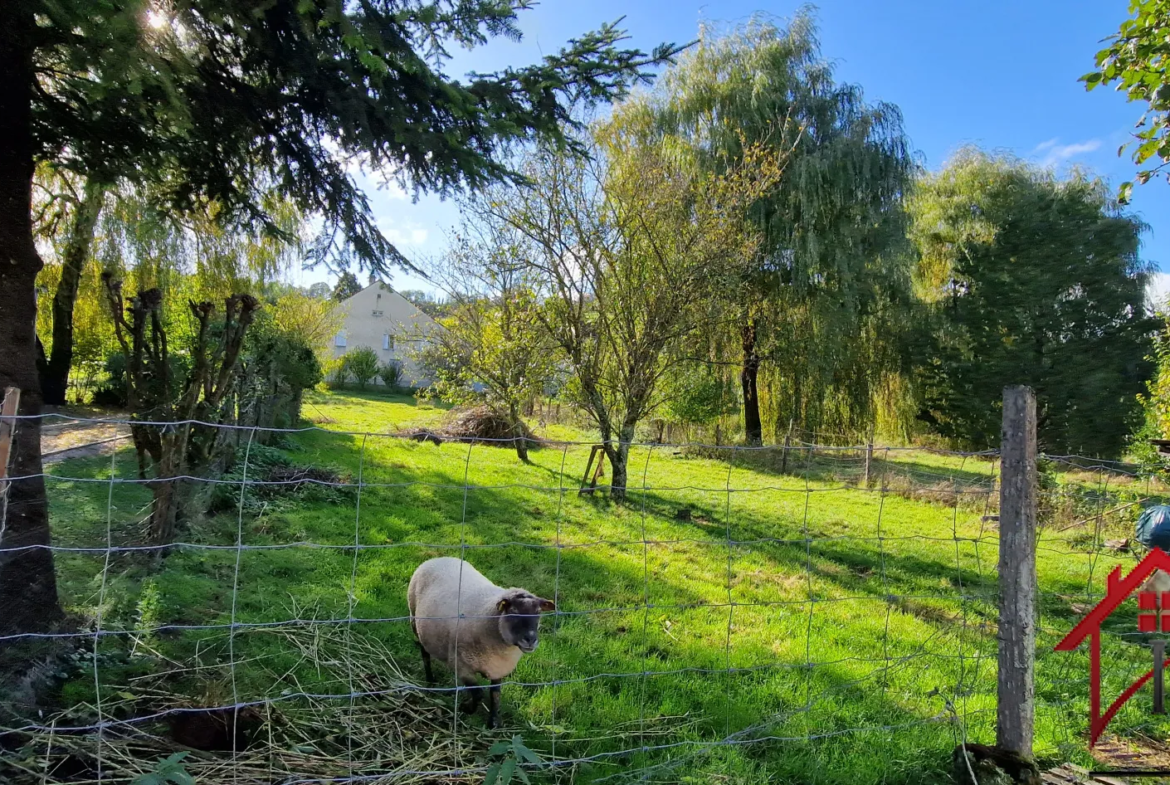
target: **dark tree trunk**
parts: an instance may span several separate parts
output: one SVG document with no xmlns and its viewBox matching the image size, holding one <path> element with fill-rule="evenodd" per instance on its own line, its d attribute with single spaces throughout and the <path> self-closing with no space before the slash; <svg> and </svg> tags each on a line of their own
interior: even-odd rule
<svg viewBox="0 0 1170 785">
<path fill-rule="evenodd" d="M 47 363 L 41 370 L 41 385 L 45 403 L 56 405 L 65 404 L 69 377 L 73 356 L 73 312 L 83 268 L 89 256 L 96 225 L 101 209 L 105 189 L 92 180 L 86 182 L 82 201 L 75 208 L 62 261 L 61 277 L 53 301 L 53 337 L 51 353 Z"/>
<path fill-rule="evenodd" d="M 525 437 L 524 432 L 523 422 L 517 406 L 513 405 L 509 407 L 509 413 L 510 425 L 515 439 L 514 444 L 517 456 L 522 462 L 529 463 L 528 448 L 528 443 Z"/>
<path fill-rule="evenodd" d="M 634 426 L 623 426 L 617 445 L 612 442 L 605 442 L 605 452 L 611 466 L 611 479 L 610 498 L 616 500 L 624 500 L 627 496 L 628 474 L 628 458 L 630 447 L 634 434 Z"/>
<path fill-rule="evenodd" d="M 757 321 L 748 316 L 742 326 L 743 366 L 741 372 L 741 382 L 744 404 L 744 421 L 746 442 L 751 445 L 758 445 L 762 443 L 762 428 L 758 392 L 758 375 L 760 363 L 757 348 Z"/>
<path fill-rule="evenodd" d="M 11 386 L 21 389 L 19 414 L 32 418 L 18 421 L 9 465 L 10 476 L 16 478 L 8 488 L 6 513 L 0 535 L 0 635 L 51 631 L 64 617 L 58 601 L 50 539 L 49 520 L 40 449 L 40 420 L 42 400 L 37 371 L 35 279 L 42 265 L 33 241 L 31 218 L 32 181 L 34 168 L 31 132 L 32 47 L 34 20 L 26 5 L 19 4 L 9 10 L 0 29 L 0 92 L 0 389 Z M 15 651 L 12 642 L 0 642 L 0 652 Z"/>
</svg>

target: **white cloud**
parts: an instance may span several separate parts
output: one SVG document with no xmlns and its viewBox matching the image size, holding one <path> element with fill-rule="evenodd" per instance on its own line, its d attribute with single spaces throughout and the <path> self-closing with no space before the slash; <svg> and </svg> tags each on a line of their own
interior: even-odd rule
<svg viewBox="0 0 1170 785">
<path fill-rule="evenodd" d="M 1147 299 L 1151 306 L 1159 310 L 1166 310 L 1170 296 L 1170 273 L 1162 272 L 1158 272 L 1151 275 L 1147 288 Z"/>
<path fill-rule="evenodd" d="M 398 226 L 386 226 L 385 222 L 381 222 L 379 227 L 386 238 L 401 250 L 405 250 L 404 246 L 420 246 L 426 244 L 429 237 L 429 231 L 425 228 L 420 227 L 416 224 L 410 224 Z"/>
<path fill-rule="evenodd" d="M 1058 145 L 1058 139 L 1054 138 L 1037 145 L 1033 152 L 1036 156 L 1043 152 L 1044 156 L 1040 161 L 1040 165 L 1044 167 L 1054 167 L 1080 155 L 1097 150 L 1101 145 L 1101 139 L 1091 139 L 1086 141 L 1064 145 Z"/>
</svg>

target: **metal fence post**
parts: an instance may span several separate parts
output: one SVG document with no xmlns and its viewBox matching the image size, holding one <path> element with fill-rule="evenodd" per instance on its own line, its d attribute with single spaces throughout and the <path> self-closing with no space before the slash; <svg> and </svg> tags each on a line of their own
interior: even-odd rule
<svg viewBox="0 0 1170 785">
<path fill-rule="evenodd" d="M 1029 387 L 1013 386 L 1004 388 L 1001 457 L 1001 476 L 999 570 L 999 627 L 997 725 L 997 747 L 1030 758 L 1032 754 L 1034 715 L 1035 595 L 1036 584 L 1035 541 L 1037 500 L 1037 479 L 1036 404 L 1034 392 Z"/>
</svg>

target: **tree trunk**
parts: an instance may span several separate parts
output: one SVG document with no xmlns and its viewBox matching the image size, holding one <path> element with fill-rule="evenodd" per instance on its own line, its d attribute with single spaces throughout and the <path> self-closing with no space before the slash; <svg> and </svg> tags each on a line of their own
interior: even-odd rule
<svg viewBox="0 0 1170 785">
<path fill-rule="evenodd" d="M 634 434 L 634 426 L 628 425 L 621 428 L 620 441 L 615 445 L 611 442 L 606 442 L 605 447 L 606 455 L 610 462 L 612 471 L 610 495 L 611 499 L 620 501 L 625 499 L 627 495 L 628 458 L 630 447 Z"/>
<path fill-rule="evenodd" d="M 9 484 L 5 517 L 0 524 L 0 635 L 51 631 L 64 617 L 57 596 L 48 513 L 40 446 L 41 394 L 37 372 L 35 279 L 42 265 L 33 240 L 31 217 L 32 180 L 34 168 L 31 132 L 32 45 L 35 23 L 29 5 L 19 4 L 9 10 L 0 29 L 0 140 L 0 352 L 0 390 L 9 386 L 21 388 L 19 415 L 32 418 L 18 421 L 9 466 L 9 476 L 19 478 Z M 21 666 L 14 642 L 0 642 L 0 652 L 11 652 Z"/>
<path fill-rule="evenodd" d="M 744 404 L 745 441 L 750 445 L 758 445 L 762 443 L 762 428 L 758 392 L 758 375 L 760 363 L 757 348 L 757 321 L 753 318 L 748 316 L 742 326 L 743 366 L 741 372 L 741 382 Z"/>
<path fill-rule="evenodd" d="M 528 444 L 524 434 L 523 422 L 517 406 L 511 405 L 509 408 L 509 415 L 510 425 L 514 438 L 514 445 L 517 456 L 522 462 L 529 463 L 528 448 Z"/>
<path fill-rule="evenodd" d="M 47 363 L 41 370 L 41 382 L 44 401 L 49 404 L 60 405 L 65 403 L 69 377 L 73 356 L 73 312 L 83 268 L 90 254 L 95 228 L 101 210 L 105 188 L 89 178 L 86 183 L 82 202 L 76 206 L 71 222 L 65 250 L 62 259 L 61 277 L 53 301 L 53 337 L 51 353 Z"/>
</svg>

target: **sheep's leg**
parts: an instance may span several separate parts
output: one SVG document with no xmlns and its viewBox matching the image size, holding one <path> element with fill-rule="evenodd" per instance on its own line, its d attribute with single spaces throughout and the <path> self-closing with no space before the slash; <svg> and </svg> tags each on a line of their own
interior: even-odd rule
<svg viewBox="0 0 1170 785">
<path fill-rule="evenodd" d="M 480 702 L 480 693 L 483 688 L 473 679 L 463 681 L 463 690 L 467 692 L 467 696 L 459 711 L 465 714 L 471 715 L 477 712 Z"/>
<path fill-rule="evenodd" d="M 430 655 L 421 643 L 418 644 L 424 667 L 427 684 L 428 687 L 433 687 L 435 684 L 435 679 L 432 667 L 432 659 Z"/>
<path fill-rule="evenodd" d="M 498 726 L 500 699 L 501 679 L 492 679 L 489 691 L 489 708 L 488 727 L 493 729 Z"/>
</svg>

